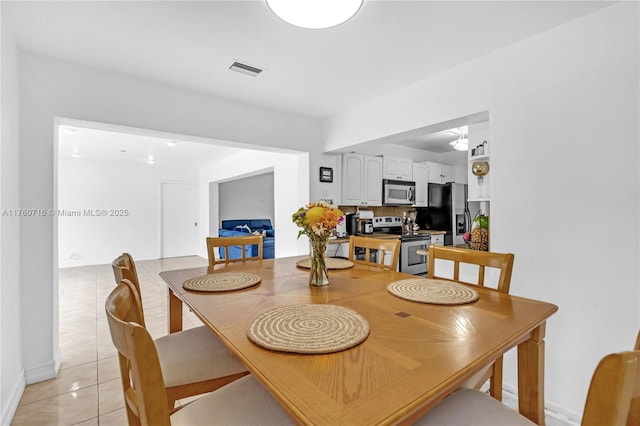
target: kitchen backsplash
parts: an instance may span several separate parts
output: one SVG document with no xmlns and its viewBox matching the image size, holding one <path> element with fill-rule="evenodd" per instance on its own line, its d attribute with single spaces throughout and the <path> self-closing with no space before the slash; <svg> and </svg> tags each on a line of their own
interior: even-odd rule
<svg viewBox="0 0 640 426">
<path fill-rule="evenodd" d="M 382 216 L 398 216 L 402 217 L 403 211 L 415 210 L 415 207 L 405 206 L 379 206 L 375 207 L 360 207 L 360 210 L 364 210 L 373 211 L 375 217 Z M 338 206 L 344 213 L 355 213 L 357 210 L 357 206 Z"/>
</svg>

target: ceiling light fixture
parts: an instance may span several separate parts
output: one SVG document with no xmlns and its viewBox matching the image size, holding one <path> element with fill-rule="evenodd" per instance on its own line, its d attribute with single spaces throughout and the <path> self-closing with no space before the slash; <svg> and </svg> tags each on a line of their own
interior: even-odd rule
<svg viewBox="0 0 640 426">
<path fill-rule="evenodd" d="M 168 141 L 167 145 L 170 147 L 175 147 L 177 143 L 176 141 Z"/>
<path fill-rule="evenodd" d="M 468 138 L 464 137 L 464 130 L 460 128 L 460 137 L 457 139 L 449 143 L 455 150 L 460 151 L 468 151 Z"/>
<path fill-rule="evenodd" d="M 345 22 L 354 16 L 359 10 L 363 4 L 363 0 L 266 0 L 266 3 L 273 13 L 286 22 L 299 27 L 311 29 L 323 29 L 336 26 Z"/>
<path fill-rule="evenodd" d="M 155 158 L 154 160 L 153 156 L 149 156 L 147 162 L 149 164 L 155 164 Z"/>
</svg>

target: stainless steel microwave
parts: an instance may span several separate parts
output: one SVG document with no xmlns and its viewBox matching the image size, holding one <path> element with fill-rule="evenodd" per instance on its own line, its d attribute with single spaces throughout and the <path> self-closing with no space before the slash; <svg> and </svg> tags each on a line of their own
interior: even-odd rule
<svg viewBox="0 0 640 426">
<path fill-rule="evenodd" d="M 411 205 L 415 203 L 415 182 L 383 179 L 383 205 Z"/>
</svg>

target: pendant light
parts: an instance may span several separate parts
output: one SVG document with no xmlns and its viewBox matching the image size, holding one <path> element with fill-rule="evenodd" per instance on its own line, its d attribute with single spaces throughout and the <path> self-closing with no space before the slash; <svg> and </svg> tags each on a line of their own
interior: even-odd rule
<svg viewBox="0 0 640 426">
<path fill-rule="evenodd" d="M 468 151 L 468 138 L 464 138 L 464 129 L 460 129 L 460 137 L 456 140 L 450 142 L 450 146 L 452 146 L 455 150 L 460 151 Z"/>
<path fill-rule="evenodd" d="M 266 3 L 273 13 L 286 22 L 299 27 L 313 29 L 321 29 L 333 27 L 345 22 L 355 15 L 363 4 L 363 0 L 266 0 Z"/>
</svg>

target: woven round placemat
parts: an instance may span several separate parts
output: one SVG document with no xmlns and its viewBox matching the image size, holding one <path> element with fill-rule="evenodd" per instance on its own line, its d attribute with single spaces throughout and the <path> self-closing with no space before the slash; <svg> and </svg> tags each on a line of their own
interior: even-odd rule
<svg viewBox="0 0 640 426">
<path fill-rule="evenodd" d="M 188 280 L 183 283 L 183 288 L 194 291 L 209 292 L 220 292 L 238 290 L 253 286 L 261 282 L 261 277 L 255 274 L 239 272 L 223 272 L 199 276 Z"/>
<path fill-rule="evenodd" d="M 478 300 L 479 296 L 477 291 L 461 284 L 452 282 L 434 279 L 416 278 L 411 278 L 397 281 L 389 284 L 386 289 L 392 294 L 398 297 L 409 300 L 423 303 L 449 305 L 462 304 L 470 303 Z"/>
<path fill-rule="evenodd" d="M 325 263 L 328 270 L 346 269 L 350 268 L 354 266 L 353 262 L 345 259 L 337 258 L 332 258 L 328 257 L 330 258 L 325 258 Z M 297 261 L 296 264 L 297 266 L 302 268 L 309 269 L 311 268 L 311 259 L 307 258 Z"/>
<path fill-rule="evenodd" d="M 300 304 L 283 306 L 264 313 L 255 319 L 247 331 L 248 338 L 254 343 L 265 348 L 278 351 L 306 354 L 321 354 L 341 351 L 356 346 L 365 340 L 369 333 L 369 325 L 366 319 L 352 309 L 337 305 L 323 304 Z"/>
</svg>

